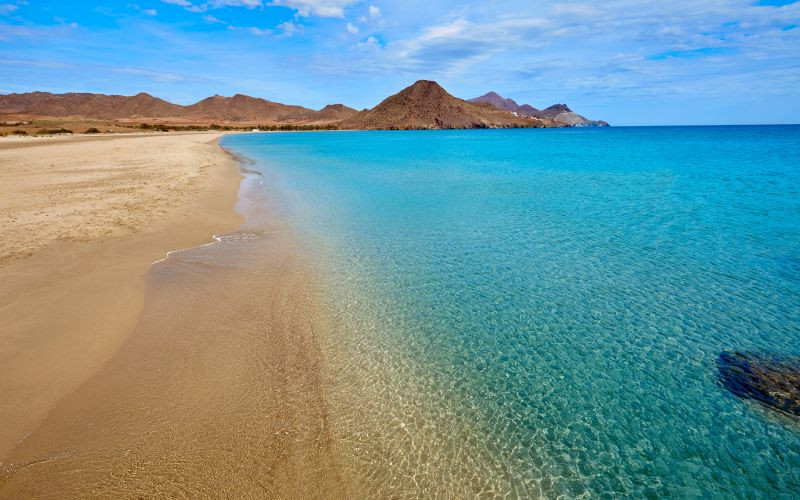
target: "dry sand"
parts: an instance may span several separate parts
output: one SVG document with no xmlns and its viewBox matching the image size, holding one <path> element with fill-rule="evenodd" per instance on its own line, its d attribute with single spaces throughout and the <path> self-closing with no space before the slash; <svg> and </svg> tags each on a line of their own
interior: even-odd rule
<svg viewBox="0 0 800 500">
<path fill-rule="evenodd" d="M 162 258 L 168 250 L 194 246 L 209 241 L 212 235 L 237 228 L 242 218 L 233 210 L 241 177 L 236 163 L 217 146 L 218 132 L 201 134 L 0 139 L 0 220 L 3 226 L 0 241 L 0 460 L 23 438 L 36 429 L 58 401 L 77 389 L 108 361 L 131 332 L 143 307 L 145 276 L 152 262 Z"/>
</svg>

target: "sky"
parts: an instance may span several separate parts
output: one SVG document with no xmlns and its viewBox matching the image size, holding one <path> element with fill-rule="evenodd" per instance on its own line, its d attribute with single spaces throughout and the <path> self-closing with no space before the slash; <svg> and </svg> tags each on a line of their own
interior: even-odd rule
<svg viewBox="0 0 800 500">
<path fill-rule="evenodd" d="M 539 108 L 562 102 L 591 119 L 603 119 L 615 125 L 800 123 L 800 2 L 773 0 L 590 1 L 312 0 L 130 0 L 95 2 L 55 0 L 0 0 L 0 93 L 40 91 L 61 92 L 94 92 L 130 95 L 143 91 L 179 104 L 189 104 L 209 96 L 244 94 L 317 109 L 338 102 L 358 109 L 368 108 L 419 79 L 435 80 L 457 97 L 470 98 L 492 91 Z"/>
</svg>

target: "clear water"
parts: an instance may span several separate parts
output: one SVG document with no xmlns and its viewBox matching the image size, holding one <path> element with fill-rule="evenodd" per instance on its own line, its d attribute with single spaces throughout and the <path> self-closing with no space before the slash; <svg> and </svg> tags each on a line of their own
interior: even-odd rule
<svg viewBox="0 0 800 500">
<path fill-rule="evenodd" d="M 255 160 L 270 196 L 277 198 L 321 272 L 335 320 L 323 341 L 329 367 L 334 420 L 344 453 L 375 496 L 670 496 L 689 497 L 796 498 L 800 493 L 800 424 L 731 395 L 718 382 L 715 361 L 722 350 L 797 356 L 800 352 L 800 126 L 757 127 L 688 127 L 595 129 L 297 133 L 228 136 L 223 145 Z"/>
</svg>

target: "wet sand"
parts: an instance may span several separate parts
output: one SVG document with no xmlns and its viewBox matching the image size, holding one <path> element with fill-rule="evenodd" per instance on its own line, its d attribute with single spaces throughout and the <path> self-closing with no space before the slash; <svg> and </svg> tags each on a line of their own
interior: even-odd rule
<svg viewBox="0 0 800 500">
<path fill-rule="evenodd" d="M 70 391 L 49 396 L 54 402 L 25 438 L 7 452 L 0 463 L 0 498 L 36 497 L 41 498 L 175 496 L 244 498 L 283 497 L 326 498 L 350 496 L 355 490 L 333 443 L 323 389 L 318 337 L 327 325 L 318 305 L 316 281 L 290 228 L 271 212 L 256 178 L 244 183 L 238 210 L 248 215 L 246 224 L 215 243 L 172 253 L 169 258 L 150 267 L 146 275 L 143 305 L 136 301 L 135 285 L 126 293 L 130 303 L 110 298 L 107 319 L 119 314 L 130 329 L 117 342 L 72 336 L 55 344 L 64 345 L 102 343 L 92 359 L 106 358 L 96 370 L 82 369 L 87 376 Z M 46 354 L 61 362 L 58 372 L 68 373 L 80 351 L 76 347 L 68 357 L 44 348 L 30 351 L 28 360 L 34 364 Z M 3 417 L 8 422 L 33 413 L 8 406 Z M 110 261 L 126 249 L 123 244 L 107 246 L 103 253 Z M 26 335 L 45 331 L 34 328 L 8 331 L 24 344 Z M 86 285 L 84 289 L 94 289 L 98 297 L 115 289 Z M 54 342 L 42 334 L 33 344 L 51 347 Z M 111 266 L 104 273 L 111 283 L 121 269 Z M 56 316 L 69 312 L 69 303 L 47 315 Z M 98 303 L 84 304 L 80 311 L 93 313 Z M 30 394 L 43 388 L 29 382 L 24 392 Z M 58 371 L 45 368 L 46 376 L 53 377 Z M 95 331 L 105 334 L 102 320 Z M 88 276 L 97 276 L 97 269 L 88 269 Z M 51 303 L 43 298 L 38 301 L 44 307 Z"/>
<path fill-rule="evenodd" d="M 148 496 L 324 498 L 344 497 L 349 485 L 332 443 L 321 381 L 318 336 L 325 326 L 324 316 L 317 308 L 315 281 L 288 227 L 276 220 L 262 219 L 258 226 L 249 226 L 222 238 L 218 243 L 175 253 L 152 267 L 147 280 L 146 304 L 136 329 L 115 356 L 81 388 L 60 403 L 37 430 L 12 451 L 0 478 L 0 497 L 129 497 Z"/>
</svg>

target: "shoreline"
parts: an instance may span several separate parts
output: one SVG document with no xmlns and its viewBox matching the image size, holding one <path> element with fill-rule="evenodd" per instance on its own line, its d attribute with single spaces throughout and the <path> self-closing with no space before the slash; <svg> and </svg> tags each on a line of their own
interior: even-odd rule
<svg viewBox="0 0 800 500">
<path fill-rule="evenodd" d="M 0 246 L 0 326 L 0 392 L 4 400 L 0 414 L 0 462 L 23 439 L 36 430 L 56 404 L 93 376 L 117 351 L 136 326 L 145 300 L 145 277 L 156 260 L 166 258 L 171 249 L 189 248 L 209 242 L 211 235 L 237 228 L 242 218 L 234 209 L 242 176 L 236 163 L 218 145 L 220 133 L 159 136 L 143 135 L 9 141 L 0 141 L 0 186 L 6 201 L 0 205 L 0 216 L 11 222 L 6 228 L 10 246 Z"/>
<path fill-rule="evenodd" d="M 243 176 L 236 207 L 245 222 L 211 243 L 176 251 L 149 268 L 144 283 L 146 292 L 134 327 L 109 359 L 78 388 L 59 401 L 33 433 L 17 444 L 0 462 L 0 497 L 142 496 L 243 497 L 254 495 L 281 498 L 349 498 L 359 487 L 336 445 L 324 389 L 320 338 L 328 329 L 328 316 L 321 306 L 319 282 L 290 225 L 280 216 L 273 197 L 264 192 L 259 175 L 248 173 L 245 162 L 238 167 Z"/>
</svg>

